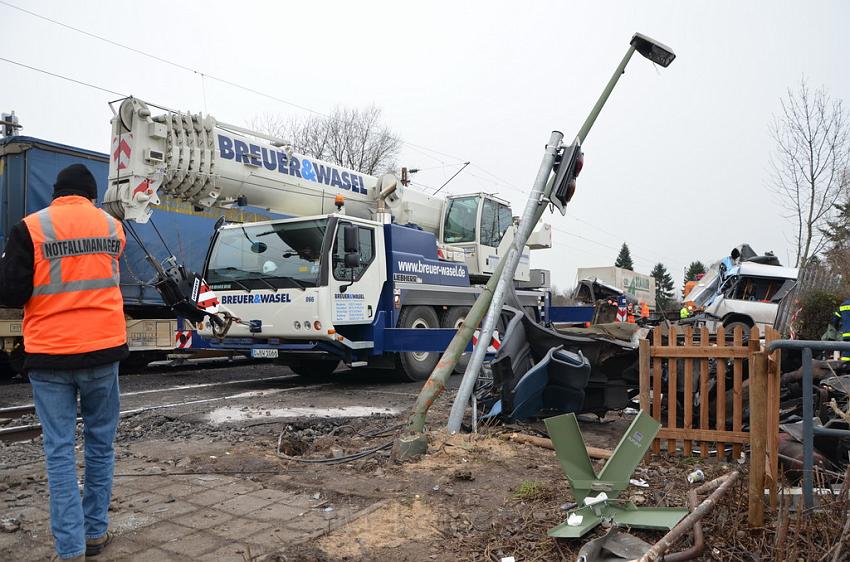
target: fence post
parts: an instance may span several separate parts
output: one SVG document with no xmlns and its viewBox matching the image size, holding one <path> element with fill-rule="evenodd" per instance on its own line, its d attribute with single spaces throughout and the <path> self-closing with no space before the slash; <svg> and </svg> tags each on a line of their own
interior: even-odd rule
<svg viewBox="0 0 850 562">
<path fill-rule="evenodd" d="M 644 338 L 639 341 L 639 385 L 640 409 L 648 415 L 652 415 L 650 396 L 650 344 L 648 339 Z M 657 399 L 655 396 L 653 399 Z"/>
<path fill-rule="evenodd" d="M 750 527 L 762 527 L 764 523 L 764 501 L 763 501 L 767 436 L 768 407 L 767 366 L 767 352 L 759 351 L 750 355 L 749 366 L 749 383 L 750 429 L 749 434 L 751 451 L 749 481 L 749 502 L 748 519 Z"/>
</svg>

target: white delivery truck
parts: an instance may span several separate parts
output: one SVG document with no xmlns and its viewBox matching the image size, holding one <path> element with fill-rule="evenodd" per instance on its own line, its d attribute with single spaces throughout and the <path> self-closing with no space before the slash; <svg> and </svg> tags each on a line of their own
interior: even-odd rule
<svg viewBox="0 0 850 562">
<path fill-rule="evenodd" d="M 623 292 L 637 303 L 645 302 L 654 311 L 656 304 L 656 285 L 654 277 L 633 271 L 613 266 L 605 267 L 581 268 L 577 269 L 577 281 L 597 281 L 615 288 Z"/>
</svg>

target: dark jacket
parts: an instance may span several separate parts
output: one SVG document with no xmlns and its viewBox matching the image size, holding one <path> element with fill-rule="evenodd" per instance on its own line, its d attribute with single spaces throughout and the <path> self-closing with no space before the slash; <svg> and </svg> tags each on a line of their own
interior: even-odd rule
<svg viewBox="0 0 850 562">
<path fill-rule="evenodd" d="M 12 228 L 4 252 L 0 258 L 0 304 L 8 307 L 21 308 L 31 298 L 33 287 L 34 252 L 32 239 L 25 223 L 21 221 Z M 68 355 L 26 354 L 23 370 L 38 369 L 79 369 L 92 367 L 124 359 L 130 354 L 127 344 L 115 347 L 86 353 Z"/>
</svg>

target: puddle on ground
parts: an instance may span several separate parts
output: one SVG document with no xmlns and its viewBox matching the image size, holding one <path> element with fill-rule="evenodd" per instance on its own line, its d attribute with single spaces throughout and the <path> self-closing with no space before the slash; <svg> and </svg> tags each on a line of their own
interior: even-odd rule
<svg viewBox="0 0 850 562">
<path fill-rule="evenodd" d="M 303 418 L 307 417 L 332 418 L 344 418 L 367 417 L 373 415 L 395 415 L 401 412 L 397 409 L 387 408 L 358 406 L 323 408 L 307 407 L 285 408 L 250 408 L 246 409 L 230 406 L 215 409 L 208 414 L 209 421 L 214 424 L 218 424 L 251 420 L 260 420 L 272 418 Z"/>
</svg>

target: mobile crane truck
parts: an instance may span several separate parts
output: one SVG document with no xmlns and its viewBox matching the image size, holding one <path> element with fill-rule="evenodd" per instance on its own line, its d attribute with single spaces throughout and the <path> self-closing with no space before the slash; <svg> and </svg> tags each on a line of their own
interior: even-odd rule
<svg viewBox="0 0 850 562">
<path fill-rule="evenodd" d="M 250 205 L 293 217 L 254 223 L 217 225 L 201 276 L 184 271 L 172 261 L 156 265 L 161 275 L 157 286 L 178 313 L 190 321 L 185 347 L 237 350 L 255 357 L 277 358 L 303 376 L 330 374 L 342 362 L 351 367 L 397 368 L 410 380 L 425 380 L 486 281 L 511 246 L 517 227 L 508 203 L 486 192 L 438 198 L 409 188 L 392 175 L 370 176 L 293 152 L 284 140 L 216 121 L 213 117 L 168 110 L 153 116 L 150 105 L 133 97 L 122 101 L 112 120 L 112 152 L 104 208 L 117 218 L 130 222 L 147 223 L 162 194 L 193 203 L 198 209 Z M 549 271 L 529 269 L 529 250 L 551 247 L 551 226 L 541 222 L 527 242 L 514 282 L 521 305 L 539 317 L 548 301 Z M 203 280 L 218 297 L 219 304 L 203 310 L 197 303 L 209 298 Z"/>
</svg>

